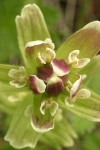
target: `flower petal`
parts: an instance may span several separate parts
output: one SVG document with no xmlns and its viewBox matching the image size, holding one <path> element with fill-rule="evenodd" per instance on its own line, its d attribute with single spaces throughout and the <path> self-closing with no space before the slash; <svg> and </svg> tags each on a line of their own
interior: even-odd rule
<svg viewBox="0 0 100 150">
<path fill-rule="evenodd" d="M 37 60 L 42 64 L 46 64 L 46 60 L 45 62 L 44 58 L 42 58 L 42 56 L 40 52 L 38 52 L 38 56 Z"/>
<path fill-rule="evenodd" d="M 79 78 L 72 86 L 70 92 L 70 97 L 73 98 L 77 93 L 79 89 L 81 82 L 82 80 L 80 75 Z"/>
<path fill-rule="evenodd" d="M 45 41 L 47 43 L 51 46 L 49 47 L 54 50 L 55 46 L 51 39 L 50 38 L 46 38 Z"/>
<path fill-rule="evenodd" d="M 19 73 L 20 71 L 21 76 L 25 76 L 26 75 L 26 71 L 24 66 L 20 66 L 19 69 Z"/>
<path fill-rule="evenodd" d="M 50 108 L 50 112 L 51 116 L 54 116 L 56 113 L 58 109 L 58 103 L 54 101 L 52 101 Z"/>
<path fill-rule="evenodd" d="M 33 129 L 38 132 L 42 133 L 47 132 L 54 128 L 54 125 L 52 121 L 47 120 L 42 123 L 41 124 L 41 120 L 37 117 L 33 115 L 35 114 L 32 115 L 31 124 Z"/>
<path fill-rule="evenodd" d="M 45 52 L 42 54 L 39 52 L 38 55 L 38 59 L 39 59 L 41 63 L 46 64 L 46 63 L 50 63 L 52 59 L 54 59 L 56 55 L 54 50 L 50 48 L 46 48 Z"/>
<path fill-rule="evenodd" d="M 63 91 L 64 87 L 63 81 L 59 78 L 59 77 L 55 76 L 53 77 L 48 81 L 47 85 L 47 89 L 46 89 L 48 94 L 53 95 L 55 96 L 59 94 Z"/>
<path fill-rule="evenodd" d="M 12 78 L 18 78 L 19 76 L 19 71 L 15 69 L 10 69 L 12 70 L 9 70 L 8 76 Z"/>
<path fill-rule="evenodd" d="M 11 85 L 17 87 L 15 88 L 20 88 L 24 87 L 27 83 L 26 76 L 26 71 L 24 67 L 22 65 L 21 67 L 20 65 L 19 70 L 13 69 L 10 70 L 8 74 L 8 76 L 14 78 L 15 80 L 9 82 L 10 84 Z"/>
<path fill-rule="evenodd" d="M 69 73 L 70 70 L 68 65 L 62 60 L 53 59 L 51 63 L 52 66 L 54 71 L 55 72 L 57 76 L 63 76 Z"/>
<path fill-rule="evenodd" d="M 26 71 L 24 67 L 22 66 L 20 66 L 18 70 L 14 69 L 10 69 L 9 73 L 8 74 L 9 77 L 17 79 L 17 78 L 20 79 L 24 78 L 26 75 Z"/>
<path fill-rule="evenodd" d="M 67 81 L 66 89 L 69 94 L 70 92 L 70 90 L 72 86 L 72 84 L 70 80 Z"/>
<path fill-rule="evenodd" d="M 26 54 L 30 55 L 34 54 L 34 50 L 36 49 L 37 50 L 43 49 L 41 48 L 45 47 L 46 43 L 45 42 L 40 40 L 35 40 L 37 41 L 31 41 L 26 44 L 25 49 Z"/>
<path fill-rule="evenodd" d="M 42 82 L 44 81 L 40 79 L 35 75 L 30 75 L 29 78 L 29 82 L 31 90 L 36 94 L 43 93 L 44 93 L 44 92 L 46 88 L 46 86 L 44 82 Z"/>
<path fill-rule="evenodd" d="M 46 101 L 45 100 L 41 102 L 40 109 L 40 111 L 44 116 L 45 112 L 46 107 L 45 109 Z"/>
<path fill-rule="evenodd" d="M 45 50 L 47 48 L 45 47 L 51 48 L 51 43 L 47 41 L 46 42 L 46 38 L 43 42 L 42 40 L 31 41 L 26 44 L 25 49 L 26 54 L 30 55 L 34 54 L 34 50 L 38 51 L 36 52 L 40 51 L 41 53 L 41 50 Z M 48 39 L 49 39 L 49 38 L 48 37 Z M 50 40 L 51 42 L 51 39 Z"/>
<path fill-rule="evenodd" d="M 75 66 L 75 68 L 82 68 L 86 66 L 90 61 L 90 59 L 88 58 L 81 58 L 83 59 L 79 59 L 78 62 Z"/>
<path fill-rule="evenodd" d="M 67 105 L 69 107 L 74 107 L 74 103 L 72 102 L 74 102 L 71 98 L 67 97 L 66 99 L 65 97 L 65 105 Z M 76 101 L 76 100 L 75 99 L 75 101 Z"/>
<path fill-rule="evenodd" d="M 68 78 L 68 75 L 63 75 L 65 76 L 59 76 L 60 79 L 62 79 L 64 85 L 66 85 L 66 82 Z"/>
<path fill-rule="evenodd" d="M 0 81 L 3 81 L 7 83 L 12 79 L 8 76 L 9 69 L 10 71 L 13 67 L 16 71 L 19 67 L 20 66 L 8 65 L 4 64 L 0 64 Z"/>
<path fill-rule="evenodd" d="M 37 76 L 41 79 L 45 81 L 49 79 L 53 74 L 53 70 L 51 66 L 47 65 L 46 66 L 40 67 L 37 68 Z"/>
<path fill-rule="evenodd" d="M 25 86 L 27 84 L 26 81 L 22 80 L 13 80 L 9 82 L 10 84 L 11 85 L 17 88 L 21 88 Z"/>
<path fill-rule="evenodd" d="M 80 99 L 86 99 L 90 97 L 91 96 L 91 92 L 89 90 L 85 89 L 80 89 L 77 93 L 77 98 Z"/>
<path fill-rule="evenodd" d="M 83 57 L 90 58 L 92 57 L 99 51 L 100 47 L 100 43 L 98 39 L 100 39 L 100 21 L 94 21 L 90 23 L 86 25 L 86 26 L 75 33 L 65 41 L 57 51 L 57 58 L 60 59 L 68 57 L 69 53 L 75 49 L 79 49 L 80 51 L 79 57 L 81 58 Z"/>
<path fill-rule="evenodd" d="M 58 107 L 58 103 L 52 100 L 53 99 L 47 99 L 49 100 L 45 100 L 41 102 L 40 111 L 44 116 L 46 109 L 49 109 L 50 111 L 51 116 L 54 116 L 56 114 Z"/>
<path fill-rule="evenodd" d="M 79 55 L 80 51 L 79 50 L 75 50 L 71 52 L 70 53 L 68 57 L 68 62 L 69 64 L 72 63 L 77 60 L 77 56 Z"/>
</svg>

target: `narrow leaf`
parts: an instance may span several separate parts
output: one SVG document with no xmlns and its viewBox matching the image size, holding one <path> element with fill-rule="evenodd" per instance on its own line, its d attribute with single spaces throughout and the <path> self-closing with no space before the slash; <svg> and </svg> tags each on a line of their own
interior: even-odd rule
<svg viewBox="0 0 100 150">
<path fill-rule="evenodd" d="M 71 126 L 67 121 L 67 120 L 63 115 L 62 119 L 58 120 L 60 121 L 55 122 L 55 128 L 51 131 L 45 134 L 44 133 L 42 137 L 41 135 L 40 141 L 41 141 L 51 146 L 52 148 L 56 149 L 60 149 L 63 147 L 61 146 L 68 147 L 69 147 L 73 145 L 74 143 L 74 139 L 73 141 L 74 137 L 76 140 L 77 136 L 77 135 Z"/>
<path fill-rule="evenodd" d="M 0 81 L 7 82 L 11 80 L 9 79 L 11 79 L 8 75 L 9 70 L 13 68 L 13 69 L 17 69 L 18 67 L 19 66 L 10 65 L 0 64 Z"/>
<path fill-rule="evenodd" d="M 22 102 L 17 109 L 15 113 L 9 129 L 5 137 L 5 140 L 9 142 L 11 146 L 13 146 L 15 148 L 19 149 L 23 148 L 28 147 L 34 148 L 40 136 L 40 133 L 35 132 L 32 128 L 31 125 L 30 120 L 29 118 L 25 116 L 25 111 L 28 105 L 32 104 L 32 99 L 30 98 L 32 98 L 30 95 L 26 97 Z"/>
<path fill-rule="evenodd" d="M 95 92 L 100 95 L 100 81 L 99 83 L 100 79 L 100 55 L 98 55 L 94 57 L 92 61 L 91 59 L 91 61 L 81 72 L 81 74 L 86 74 L 87 76 L 88 77 L 84 80 L 84 84 L 89 87 L 89 88 Z"/>
<path fill-rule="evenodd" d="M 100 23 L 99 21 L 96 21 L 92 22 L 88 24 L 84 27 L 75 33 L 64 42 L 58 50 L 57 53 L 57 58 L 61 59 L 62 58 L 66 58 L 71 51 L 76 50 L 80 50 L 80 55 L 78 56 L 82 57 L 86 57 L 90 58 L 92 57 L 99 51 L 100 47 L 100 41 L 97 39 L 100 39 Z"/>
</svg>

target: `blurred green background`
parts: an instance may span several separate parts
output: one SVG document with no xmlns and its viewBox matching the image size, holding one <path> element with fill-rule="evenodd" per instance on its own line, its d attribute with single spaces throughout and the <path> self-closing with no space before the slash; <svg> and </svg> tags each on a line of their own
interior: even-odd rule
<svg viewBox="0 0 100 150">
<path fill-rule="evenodd" d="M 41 9 L 43 13 L 49 29 L 52 38 L 57 47 L 71 34 L 75 31 L 79 29 L 89 22 L 95 20 L 100 20 L 100 0 L 0 0 L 0 63 L 4 63 L 17 64 L 21 63 L 20 58 L 20 53 L 18 45 L 16 29 L 15 23 L 15 19 L 16 15 L 19 15 L 21 11 L 21 8 L 26 4 L 30 3 L 34 3 L 38 4 Z M 90 122 L 84 119 L 82 119 L 74 115 L 72 117 L 71 123 L 73 127 L 77 132 L 79 134 L 79 138 L 75 141 L 75 145 L 73 147 L 69 148 L 63 148 L 62 146 L 62 150 L 100 150 L 100 125 L 97 123 Z M 6 131 L 6 130 L 9 120 L 7 120 L 6 115 L 2 113 L 0 113 L 0 150 L 13 150 L 13 148 L 8 145 L 8 144 L 4 142 L 3 137 Z M 46 145 L 39 143 L 36 149 L 33 150 L 52 150 L 51 148 Z M 30 150 L 28 147 L 26 150 Z"/>
</svg>

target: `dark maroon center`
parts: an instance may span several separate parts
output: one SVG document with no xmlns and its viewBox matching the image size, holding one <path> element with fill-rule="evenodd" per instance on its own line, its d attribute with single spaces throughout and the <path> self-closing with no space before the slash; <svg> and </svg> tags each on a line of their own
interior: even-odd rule
<svg viewBox="0 0 100 150">
<path fill-rule="evenodd" d="M 45 81 L 52 76 L 53 72 L 53 70 L 51 66 L 50 65 L 46 65 L 48 66 L 45 66 L 37 68 L 37 76 L 41 79 Z"/>
<path fill-rule="evenodd" d="M 36 86 L 35 82 L 35 78 L 33 76 L 29 76 L 29 84 L 31 89 L 35 94 L 39 94 L 39 93 Z"/>
<path fill-rule="evenodd" d="M 64 85 L 62 81 L 60 82 L 59 80 L 58 82 L 51 84 L 47 85 L 47 93 L 51 95 L 56 96 L 60 94 L 63 90 L 64 89 Z"/>
</svg>

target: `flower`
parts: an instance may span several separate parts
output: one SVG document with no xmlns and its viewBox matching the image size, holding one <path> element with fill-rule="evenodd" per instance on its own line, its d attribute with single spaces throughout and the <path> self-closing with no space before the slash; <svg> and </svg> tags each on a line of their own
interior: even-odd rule
<svg viewBox="0 0 100 150">
<path fill-rule="evenodd" d="M 76 57 L 79 55 L 80 51 L 79 50 L 76 50 L 72 51 L 69 55 L 67 61 L 68 59 L 68 64 L 71 64 L 73 68 L 82 68 L 90 62 L 90 59 L 89 58 L 85 58 L 79 59 Z"/>
<path fill-rule="evenodd" d="M 67 90 L 70 94 L 70 96 L 66 98 L 65 99 L 65 104 L 69 106 L 70 108 L 70 106 L 73 107 L 74 107 L 73 103 L 78 99 L 86 99 L 90 97 L 91 96 L 91 92 L 88 90 L 84 88 L 81 88 L 80 90 L 80 86 L 82 82 L 82 78 L 80 75 L 78 80 L 75 80 L 77 81 L 73 84 L 69 81 L 66 83 L 68 84 L 66 88 L 67 88 Z"/>
<path fill-rule="evenodd" d="M 17 88 L 21 88 L 25 86 L 26 84 L 26 71 L 24 67 L 22 65 L 21 67 L 20 65 L 19 70 L 13 69 L 10 70 L 8 74 L 9 77 L 14 78 L 14 80 L 10 81 L 10 85 L 15 86 Z"/>
<path fill-rule="evenodd" d="M 79 79 L 75 81 L 76 82 L 72 84 L 68 79 L 69 79 L 71 75 L 71 71 L 73 71 L 73 68 L 82 68 L 87 65 L 90 61 L 90 59 L 88 58 L 84 58 L 78 59 L 77 56 L 79 54 L 79 50 L 73 50 L 73 51 L 69 53 L 68 57 L 65 59 L 59 59 L 59 61 L 56 57 L 56 54 L 54 50 L 54 44 L 51 39 L 48 38 L 43 41 L 37 40 L 39 41 L 32 41 L 27 43 L 25 47 L 25 52 L 27 56 L 28 54 L 28 59 L 33 59 L 37 62 L 36 69 L 36 74 L 29 74 L 25 82 L 26 72 L 24 67 L 19 67 L 19 71 L 12 69 L 9 71 L 8 75 L 13 78 L 15 78 L 13 85 L 11 80 L 10 83 L 11 85 L 16 87 L 17 88 L 21 88 L 27 84 L 35 95 L 44 93 L 43 94 L 43 98 L 41 98 L 40 104 L 38 104 L 39 109 L 37 110 L 40 112 L 35 114 L 34 110 L 33 110 L 31 118 L 31 123 L 32 127 L 35 131 L 44 133 L 54 128 L 54 124 L 53 119 L 56 114 L 59 105 L 57 101 L 59 95 L 65 93 L 65 104 L 69 106 L 74 106 L 74 102 L 79 98 L 89 98 L 91 95 L 89 90 L 81 88 L 82 80 L 82 78 L 80 74 L 76 73 L 77 76 L 79 76 Z M 43 118 L 42 114 L 43 115 L 47 115 L 45 114 L 49 113 L 49 115 L 44 122 L 41 123 L 41 120 L 40 113 Z M 22 85 L 23 81 L 24 79 L 25 84 Z"/>
<path fill-rule="evenodd" d="M 28 146 L 34 148 L 37 142 L 41 135 L 41 133 L 48 132 L 47 134 L 48 140 L 51 136 L 50 135 L 64 135 L 65 130 L 67 135 L 58 139 L 57 147 L 58 144 L 66 146 L 65 141 L 69 140 L 71 142 L 67 143 L 71 146 L 73 142 L 72 138 L 76 138 L 77 136 L 70 126 L 68 124 L 64 115 L 63 114 L 63 110 L 69 110 L 78 115 L 84 117 L 93 121 L 100 121 L 100 105 L 98 92 L 94 93 L 90 87 L 90 83 L 93 77 L 90 71 L 100 64 L 98 57 L 92 58 L 100 49 L 100 43 L 98 39 L 100 39 L 100 22 L 97 21 L 90 23 L 67 39 L 55 53 L 55 46 L 51 39 L 45 23 L 44 19 L 40 10 L 35 4 L 25 6 L 22 10 L 21 16 L 16 16 L 16 23 L 18 34 L 19 44 L 21 52 L 24 62 L 25 67 L 21 66 L 19 67 L 11 66 L 7 67 L 3 66 L 5 71 L 4 73 L 8 71 L 8 76 L 5 77 L 8 78 L 7 83 L 10 82 L 10 86 L 9 90 L 13 89 L 14 93 L 24 91 L 26 94 L 21 102 L 17 105 L 17 109 L 13 119 L 10 127 L 5 137 L 5 140 L 9 141 L 11 145 L 18 149 L 23 148 Z M 97 68 L 93 75 L 98 74 Z M 96 60 L 95 63 L 93 60 Z M 19 129 L 20 135 L 18 132 Z"/>
</svg>

